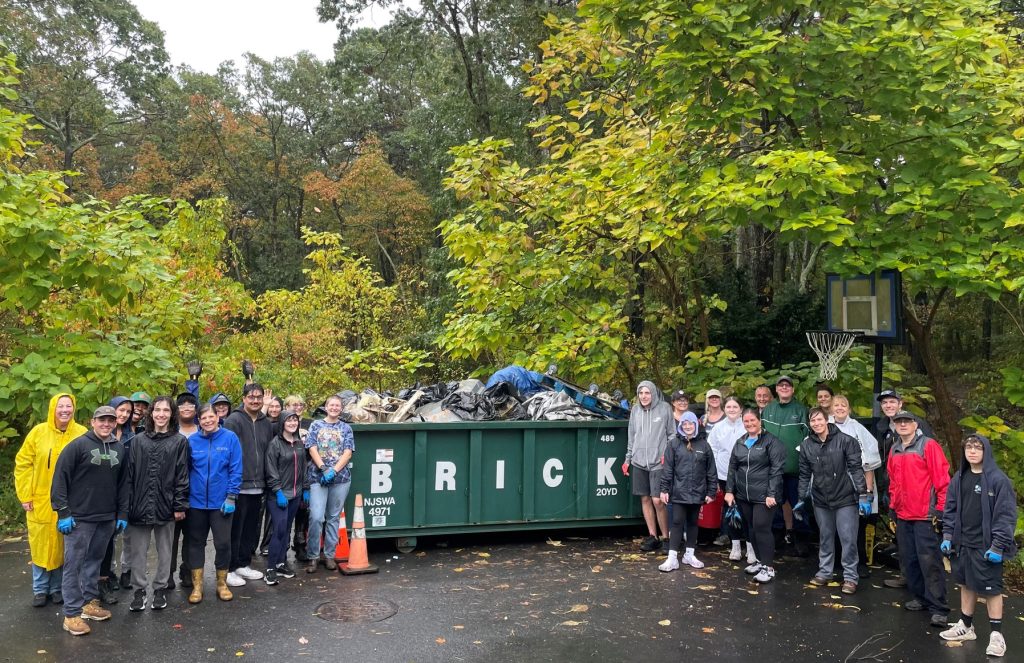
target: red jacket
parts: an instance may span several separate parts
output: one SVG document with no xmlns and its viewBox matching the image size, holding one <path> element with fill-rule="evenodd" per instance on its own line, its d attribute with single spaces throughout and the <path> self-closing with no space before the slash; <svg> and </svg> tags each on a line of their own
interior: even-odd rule
<svg viewBox="0 0 1024 663">
<path fill-rule="evenodd" d="M 890 506 L 901 520 L 926 520 L 930 518 L 932 507 L 940 512 L 944 510 L 947 490 L 950 483 L 949 464 L 938 442 L 918 431 L 917 436 L 910 445 L 906 446 L 898 439 L 892 448 L 887 463 L 887 469 L 890 479 Z"/>
</svg>

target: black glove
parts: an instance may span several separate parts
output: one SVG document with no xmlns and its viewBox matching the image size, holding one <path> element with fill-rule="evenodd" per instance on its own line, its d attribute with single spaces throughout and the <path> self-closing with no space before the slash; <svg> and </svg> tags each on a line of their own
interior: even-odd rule
<svg viewBox="0 0 1024 663">
<path fill-rule="evenodd" d="M 203 365 L 201 361 L 194 359 L 189 361 L 186 366 L 189 378 L 194 380 L 198 378 L 202 373 Z"/>
<path fill-rule="evenodd" d="M 254 366 L 252 362 L 246 359 L 242 361 L 241 368 L 243 374 L 246 379 L 252 379 L 254 374 L 255 370 Z"/>
</svg>

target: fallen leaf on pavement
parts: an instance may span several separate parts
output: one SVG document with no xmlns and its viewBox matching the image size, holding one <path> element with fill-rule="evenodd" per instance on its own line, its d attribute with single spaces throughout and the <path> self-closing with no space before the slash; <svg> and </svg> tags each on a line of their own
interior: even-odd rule
<svg viewBox="0 0 1024 663">
<path fill-rule="evenodd" d="M 963 642 L 959 641 L 945 641 L 944 643 L 946 647 L 954 648 L 963 646 Z"/>
<path fill-rule="evenodd" d="M 298 642 L 303 645 L 308 644 L 309 640 L 304 636 L 299 638 Z"/>
<path fill-rule="evenodd" d="M 443 645 L 446 643 L 446 639 L 443 637 L 436 637 L 435 642 L 439 645 Z"/>
<path fill-rule="evenodd" d="M 758 595 L 760 593 L 756 590 L 753 590 L 750 589 L 746 590 L 748 594 L 754 595 Z"/>
<path fill-rule="evenodd" d="M 560 625 L 564 626 L 568 626 L 572 627 L 579 626 L 585 623 L 586 622 L 575 621 L 569 620 L 561 623 Z"/>
<path fill-rule="evenodd" d="M 183 628 L 182 624 L 178 623 L 180 624 L 175 624 L 171 627 L 179 630 Z"/>
<path fill-rule="evenodd" d="M 454 572 L 459 573 L 463 572 L 465 569 L 461 567 L 458 567 L 453 569 Z"/>
<path fill-rule="evenodd" d="M 716 631 L 714 627 L 703 627 L 702 630 L 703 633 L 712 634 Z"/>
<path fill-rule="evenodd" d="M 671 624 L 671 620 L 667 619 L 658 622 L 659 625 L 664 626 L 670 626 Z"/>
<path fill-rule="evenodd" d="M 558 547 L 561 547 L 565 545 L 560 541 L 552 540 L 553 539 L 548 539 L 546 544 Z"/>
<path fill-rule="evenodd" d="M 596 565 L 590 568 L 593 573 L 600 573 L 603 569 L 604 568 L 600 565 Z"/>
<path fill-rule="evenodd" d="M 477 552 L 476 555 L 483 558 L 488 558 L 491 556 L 490 553 L 484 552 Z"/>
<path fill-rule="evenodd" d="M 464 625 L 458 624 L 460 625 L 455 625 L 452 627 L 456 630 L 461 630 L 465 628 Z"/>
<path fill-rule="evenodd" d="M 821 606 L 837 610 L 846 609 L 850 609 L 856 611 L 862 611 L 860 607 L 852 605 L 846 605 L 839 603 L 826 603 Z"/>
<path fill-rule="evenodd" d="M 708 591 L 712 591 L 716 590 L 716 586 L 712 585 L 699 585 L 694 588 L 694 589 L 707 592 Z"/>
<path fill-rule="evenodd" d="M 573 605 L 569 612 L 576 613 L 586 612 L 589 610 L 589 606 L 582 604 Z"/>
</svg>

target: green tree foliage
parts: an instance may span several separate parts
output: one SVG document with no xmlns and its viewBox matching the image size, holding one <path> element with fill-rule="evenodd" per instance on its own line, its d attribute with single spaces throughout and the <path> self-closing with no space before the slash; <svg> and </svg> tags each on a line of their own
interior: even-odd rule
<svg viewBox="0 0 1024 663">
<path fill-rule="evenodd" d="M 506 158 L 507 142 L 485 141 L 459 149 L 449 186 L 469 203 L 466 213 L 443 224 L 447 243 L 463 264 L 453 275 L 464 297 L 444 344 L 480 352 L 510 340 L 509 347 L 529 353 L 548 340 L 548 310 L 520 303 L 537 295 L 553 309 L 573 311 L 557 323 L 564 339 L 604 366 L 617 345 L 638 343 L 636 355 L 652 357 L 667 331 L 645 342 L 625 322 L 648 295 L 643 278 L 623 279 L 625 272 L 659 271 L 665 287 L 698 258 L 706 241 L 757 223 L 787 241 L 822 245 L 828 265 L 851 274 L 890 266 L 903 271 L 910 290 L 933 287 L 932 309 L 909 313 L 908 326 L 925 361 L 940 410 L 939 434 L 952 443 L 961 437 L 940 364 L 929 346 L 935 309 L 945 294 L 1021 292 L 1024 255 L 1017 176 L 1020 163 L 1022 69 L 992 3 L 982 1 L 760 2 L 591 1 L 581 7 L 582 20 L 561 22 L 559 35 L 543 45 L 545 58 L 534 69 L 530 93 L 539 104 L 554 96 L 565 100 L 566 115 L 548 115 L 535 125 L 540 146 L 551 151 L 551 162 L 531 171 Z M 541 332 L 532 340 L 518 332 L 535 326 Z"/>
</svg>

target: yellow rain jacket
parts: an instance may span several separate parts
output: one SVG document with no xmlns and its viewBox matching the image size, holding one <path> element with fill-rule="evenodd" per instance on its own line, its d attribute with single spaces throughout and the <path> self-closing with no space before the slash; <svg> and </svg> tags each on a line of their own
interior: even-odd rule
<svg viewBox="0 0 1024 663">
<path fill-rule="evenodd" d="M 50 400 L 46 423 L 40 423 L 29 432 L 16 456 L 14 474 L 16 493 L 20 503 L 32 502 L 34 508 L 26 513 L 32 563 L 48 571 L 61 567 L 63 563 L 63 537 L 56 529 L 57 515 L 51 508 L 50 489 L 58 456 L 67 444 L 79 436 L 87 432 L 87 428 L 75 422 L 74 414 L 65 431 L 61 432 L 55 425 L 55 411 L 58 400 L 65 396 L 70 397 L 74 405 L 76 399 L 70 394 L 56 394 Z"/>
</svg>

